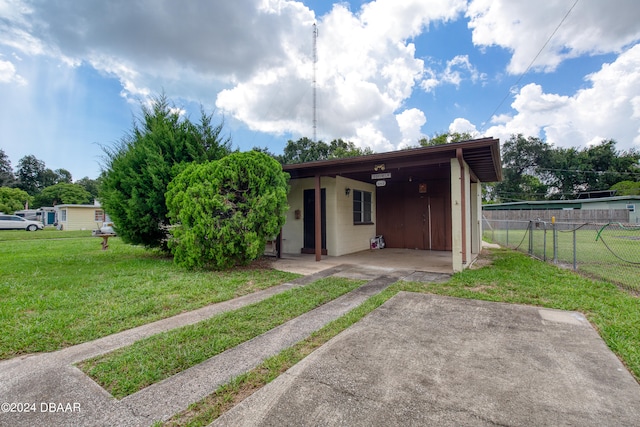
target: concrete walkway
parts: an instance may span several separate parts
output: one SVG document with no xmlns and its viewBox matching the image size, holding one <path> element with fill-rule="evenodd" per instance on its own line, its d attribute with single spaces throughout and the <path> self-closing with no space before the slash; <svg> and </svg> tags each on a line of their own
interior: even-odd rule
<svg viewBox="0 0 640 427">
<path fill-rule="evenodd" d="M 4 405 L 0 414 L 0 426 L 147 426 L 158 420 L 165 420 L 215 391 L 220 385 L 260 364 L 263 360 L 305 338 L 329 322 L 343 315 L 386 287 L 413 271 L 371 271 L 350 265 L 338 265 L 288 283 L 232 300 L 210 306 L 59 351 L 16 358 L 0 362 L 0 403 L 16 403 L 13 409 L 21 412 L 7 412 Z M 86 359 L 110 352 L 157 333 L 195 323 L 225 311 L 233 310 L 258 301 L 296 286 L 303 286 L 320 278 L 332 275 L 366 279 L 370 281 L 354 291 L 286 323 L 270 331 L 161 382 L 157 383 L 118 401 L 73 365 Z"/>
<path fill-rule="evenodd" d="M 214 426 L 454 426 L 640 426 L 640 386 L 581 314 L 533 307 L 401 292 L 215 421 Z"/>
</svg>

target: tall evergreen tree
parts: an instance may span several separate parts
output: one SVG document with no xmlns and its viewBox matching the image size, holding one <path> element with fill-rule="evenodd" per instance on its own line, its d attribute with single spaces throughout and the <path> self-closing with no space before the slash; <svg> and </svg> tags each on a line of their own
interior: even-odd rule
<svg viewBox="0 0 640 427">
<path fill-rule="evenodd" d="M 111 147 L 104 147 L 104 172 L 99 194 L 99 198 L 106 211 L 113 220 L 120 236 L 128 243 L 137 244 L 168 250 L 167 241 L 169 224 L 165 195 L 168 185 L 176 175 L 192 162 L 200 163 L 221 158 L 231 152 L 231 141 L 222 137 L 223 122 L 216 126 L 211 125 L 212 116 L 202 112 L 199 124 L 194 124 L 186 118 L 182 118 L 170 104 L 165 95 L 155 98 L 150 107 L 142 106 L 142 116 L 134 122 L 132 131 Z"/>
</svg>

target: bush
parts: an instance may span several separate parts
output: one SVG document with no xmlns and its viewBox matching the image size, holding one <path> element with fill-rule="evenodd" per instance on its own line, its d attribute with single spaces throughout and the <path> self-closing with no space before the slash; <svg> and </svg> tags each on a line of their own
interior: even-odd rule
<svg viewBox="0 0 640 427">
<path fill-rule="evenodd" d="M 285 214 L 287 210 L 288 174 L 284 172 L 277 161 L 265 154 L 254 151 L 242 153 L 234 153 L 220 160 L 201 164 L 191 164 L 170 183 L 166 198 L 170 221 L 175 225 L 171 231 L 172 238 L 168 242 L 176 263 L 187 268 L 204 268 L 223 269 L 246 264 L 262 255 L 265 249 L 266 239 L 277 235 L 285 221 Z"/>
<path fill-rule="evenodd" d="M 118 229 L 118 233 L 125 242 L 168 251 L 166 244 L 168 236 L 167 229 L 169 225 L 165 196 L 169 184 L 174 177 L 190 163 L 216 160 L 230 153 L 230 140 L 221 138 L 222 123 L 217 126 L 211 126 L 211 117 L 202 112 L 200 123 L 194 124 L 171 107 L 165 97 L 158 97 L 151 107 L 143 107 L 143 117 L 134 123 L 134 130 L 113 147 L 103 147 L 106 163 L 99 196 L 100 201 Z"/>
<path fill-rule="evenodd" d="M 13 214 L 15 211 L 24 209 L 26 204 L 34 198 L 24 191 L 18 188 L 0 187 L 0 212 L 7 214 Z"/>
</svg>

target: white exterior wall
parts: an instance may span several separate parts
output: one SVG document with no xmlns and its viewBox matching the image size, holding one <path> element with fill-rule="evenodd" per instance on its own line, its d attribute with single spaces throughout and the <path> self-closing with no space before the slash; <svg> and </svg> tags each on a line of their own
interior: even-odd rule
<svg viewBox="0 0 640 427">
<path fill-rule="evenodd" d="M 75 206 L 71 205 L 56 207 L 58 211 L 58 221 L 62 226 L 62 230 L 92 230 L 98 228 L 102 225 L 102 221 L 95 221 L 95 211 L 98 210 L 102 211 L 102 208 L 98 206 L 94 206 L 86 205 L 88 206 L 79 205 Z M 66 220 L 62 222 L 62 211 L 66 209 Z"/>
<path fill-rule="evenodd" d="M 462 202 L 461 179 L 461 170 L 457 157 L 451 160 L 451 185 L 452 239 L 452 252 L 453 272 L 461 271 L 469 265 L 472 259 L 471 249 L 472 233 L 471 235 L 472 224 L 471 226 L 472 219 L 471 215 L 472 203 L 470 202 L 471 188 L 468 164 L 464 163 L 465 193 L 466 196 L 465 213 L 466 244 L 464 249 L 462 243 L 462 220 L 463 216 L 461 209 Z M 467 263 L 463 265 L 463 250 L 466 254 Z"/>
<path fill-rule="evenodd" d="M 370 249 L 370 241 L 376 234 L 376 189 L 375 185 L 338 176 L 336 179 L 336 208 L 335 217 L 336 219 L 334 231 L 336 245 L 334 253 L 328 254 L 338 256 Z M 372 224 L 353 225 L 353 190 L 372 192 Z M 349 196 L 346 196 L 345 191 L 346 187 L 351 189 Z"/>
<path fill-rule="evenodd" d="M 375 186 L 371 184 L 357 181 L 338 176 L 337 178 L 321 177 L 321 186 L 326 192 L 326 243 L 328 256 L 338 256 L 363 250 L 369 249 L 370 239 L 375 236 Z M 290 181 L 290 190 L 288 196 L 289 209 L 282 231 L 282 253 L 299 254 L 304 242 L 304 190 L 315 189 L 315 178 L 305 178 L 303 179 L 294 179 Z M 353 193 L 353 189 L 372 192 L 372 225 L 353 225 Z M 350 196 L 345 196 L 345 190 L 348 186 L 351 190 Z M 299 219 L 296 219 L 296 211 L 299 211 Z"/>
</svg>

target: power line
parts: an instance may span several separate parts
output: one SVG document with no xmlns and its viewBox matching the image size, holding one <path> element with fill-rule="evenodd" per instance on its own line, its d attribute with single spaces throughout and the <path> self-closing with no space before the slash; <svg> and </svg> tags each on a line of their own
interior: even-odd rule
<svg viewBox="0 0 640 427">
<path fill-rule="evenodd" d="M 571 7 L 564 16 L 552 33 L 538 52 L 525 70 L 511 87 L 517 86 L 530 69 L 554 36 L 570 14 L 580 0 L 576 0 Z M 509 89 L 506 94 L 484 123 L 488 123 L 504 103 L 508 99 L 512 92 Z M 486 125 L 482 126 L 481 131 L 485 130 Z"/>
<path fill-rule="evenodd" d="M 635 172 L 619 171 L 614 171 L 610 170 L 604 171 L 589 170 L 569 169 L 563 169 L 541 168 L 537 167 L 536 170 L 538 171 L 561 172 L 569 172 L 579 174 L 579 173 L 586 174 L 590 173 L 602 175 L 607 174 L 612 174 L 625 175 L 636 176 L 640 177 L 640 173 Z"/>
</svg>

